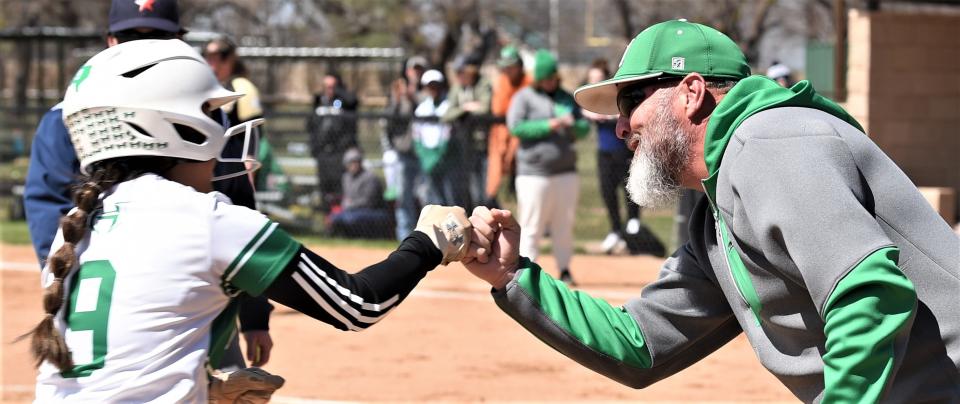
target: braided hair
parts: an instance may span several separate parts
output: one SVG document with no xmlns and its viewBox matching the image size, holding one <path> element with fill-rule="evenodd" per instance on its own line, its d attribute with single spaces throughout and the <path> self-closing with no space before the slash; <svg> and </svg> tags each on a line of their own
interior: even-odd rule
<svg viewBox="0 0 960 404">
<path fill-rule="evenodd" d="M 30 332 L 22 336 L 18 340 L 31 336 L 31 351 L 38 367 L 43 361 L 48 361 L 64 372 L 74 367 L 71 353 L 63 336 L 54 325 L 54 319 L 68 297 L 64 284 L 65 277 L 80 264 L 76 251 L 76 247 L 86 235 L 91 223 L 96 219 L 96 212 L 102 205 L 101 194 L 115 185 L 149 172 L 161 175 L 177 164 L 177 159 L 166 157 L 125 157 L 100 161 L 92 165 L 90 175 L 82 176 L 80 182 L 73 188 L 73 199 L 77 208 L 61 219 L 59 224 L 63 237 L 63 245 L 49 258 L 47 265 L 54 280 L 44 289 L 43 300 L 44 317 Z"/>
</svg>

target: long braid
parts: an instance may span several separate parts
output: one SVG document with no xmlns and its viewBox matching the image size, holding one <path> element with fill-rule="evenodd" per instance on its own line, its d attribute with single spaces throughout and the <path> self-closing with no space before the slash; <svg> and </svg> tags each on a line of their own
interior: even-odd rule
<svg viewBox="0 0 960 404">
<path fill-rule="evenodd" d="M 73 189 L 73 198 L 77 209 L 60 219 L 60 226 L 63 236 L 64 243 L 48 260 L 49 271 L 54 278 L 43 294 L 44 317 L 31 332 L 22 337 L 31 336 L 31 350 L 38 366 L 44 361 L 48 361 L 64 372 L 74 368 L 71 352 L 66 344 L 64 337 L 54 325 L 54 319 L 68 297 L 64 285 L 64 279 L 79 263 L 75 247 L 85 237 L 89 225 L 90 217 L 101 205 L 100 195 L 114 185 L 147 172 L 162 174 L 175 165 L 178 160 L 161 157 L 137 157 L 107 160 L 93 164 L 91 175 L 82 177 L 82 182 Z"/>
</svg>

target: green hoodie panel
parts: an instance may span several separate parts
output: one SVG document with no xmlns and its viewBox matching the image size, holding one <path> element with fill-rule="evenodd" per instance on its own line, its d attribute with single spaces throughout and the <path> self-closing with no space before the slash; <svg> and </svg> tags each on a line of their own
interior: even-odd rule
<svg viewBox="0 0 960 404">
<path fill-rule="evenodd" d="M 867 257 L 840 281 L 826 303 L 824 331 L 826 338 L 826 351 L 823 355 L 825 388 L 822 402 L 880 402 L 886 389 L 890 384 L 896 359 L 894 340 L 909 331 L 917 303 L 917 295 L 912 283 L 897 267 L 899 250 L 893 246 L 876 251 Z"/>
</svg>

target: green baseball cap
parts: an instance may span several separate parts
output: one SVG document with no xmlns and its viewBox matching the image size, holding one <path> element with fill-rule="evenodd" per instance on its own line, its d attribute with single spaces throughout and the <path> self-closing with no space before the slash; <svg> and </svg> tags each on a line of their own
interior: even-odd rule
<svg viewBox="0 0 960 404">
<path fill-rule="evenodd" d="M 501 67 L 505 67 L 520 63 L 522 63 L 522 60 L 519 54 L 518 47 L 511 45 L 507 45 L 501 49 L 500 55 L 497 63 Z"/>
<path fill-rule="evenodd" d="M 724 34 L 710 27 L 681 19 L 662 22 L 649 27 L 636 36 L 626 48 L 614 77 L 597 83 L 580 87 L 574 93 L 576 102 L 585 109 L 602 114 L 619 114 L 616 99 L 619 84 L 655 79 L 664 76 L 683 76 L 695 72 L 707 78 L 724 78 L 738 80 L 748 77 L 751 73 L 745 57 L 737 44 Z"/>
</svg>

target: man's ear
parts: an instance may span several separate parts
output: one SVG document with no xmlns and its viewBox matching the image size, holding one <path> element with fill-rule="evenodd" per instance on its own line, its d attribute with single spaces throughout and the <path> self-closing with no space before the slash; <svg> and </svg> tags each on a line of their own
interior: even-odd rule
<svg viewBox="0 0 960 404">
<path fill-rule="evenodd" d="M 119 44 L 119 40 L 113 35 L 111 34 L 107 34 L 106 39 L 107 43 L 107 47 L 111 47 L 115 46 Z"/>
<path fill-rule="evenodd" d="M 703 115 L 702 112 L 705 103 L 710 96 L 707 88 L 705 79 L 699 73 L 691 73 L 683 78 L 679 87 L 684 101 L 684 116 L 691 120 L 696 120 L 696 117 Z"/>
</svg>

